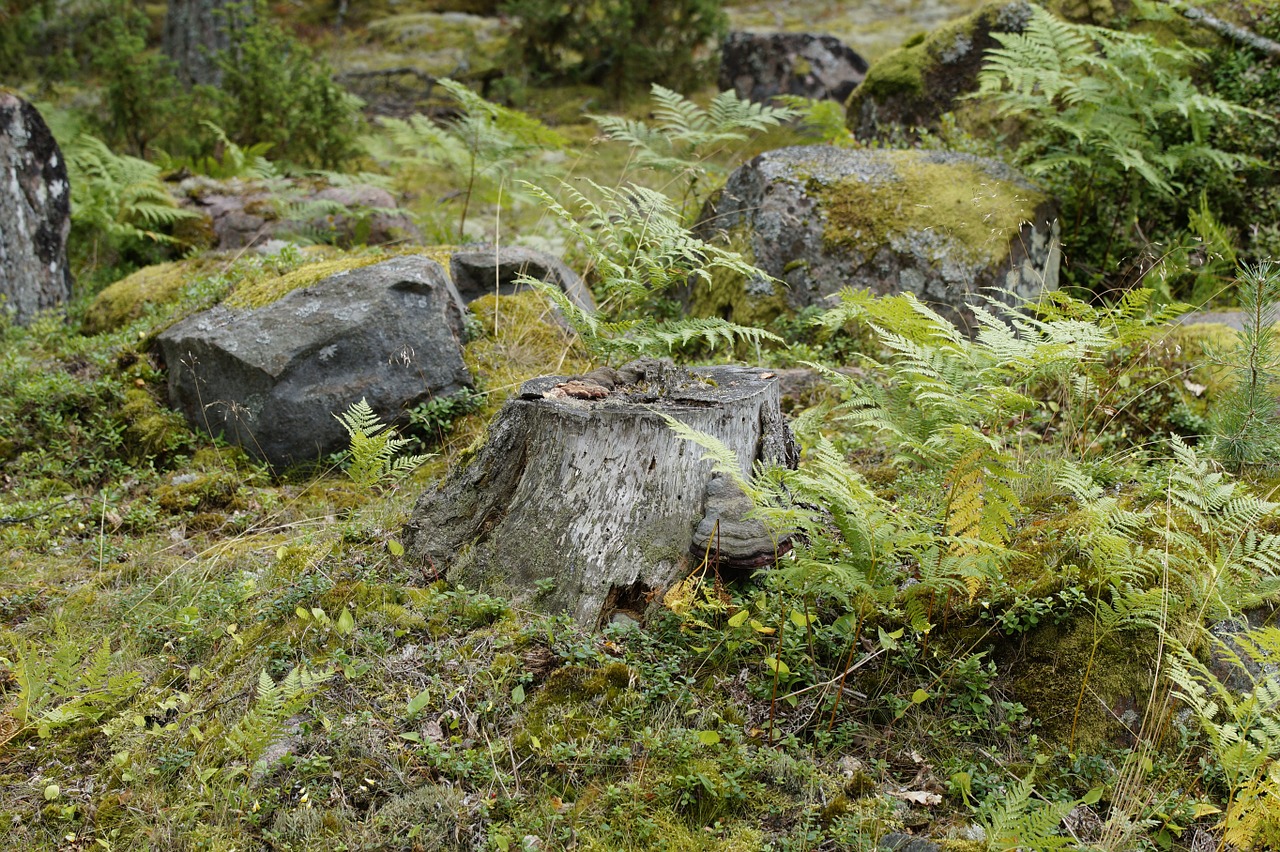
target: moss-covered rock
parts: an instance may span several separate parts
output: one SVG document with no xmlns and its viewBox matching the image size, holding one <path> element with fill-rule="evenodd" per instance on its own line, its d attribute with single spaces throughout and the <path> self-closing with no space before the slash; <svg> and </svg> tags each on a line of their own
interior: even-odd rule
<svg viewBox="0 0 1280 852">
<path fill-rule="evenodd" d="M 209 268 L 212 262 L 209 258 L 197 259 L 171 262 L 145 267 L 110 285 L 98 293 L 85 312 L 80 329 L 82 334 L 93 335 L 116 330 L 142 316 L 149 306 L 165 305 L 180 297 L 186 284 Z"/>
<path fill-rule="evenodd" d="M 692 284 L 685 298 L 693 314 L 759 324 L 786 310 L 821 304 L 845 286 L 890 295 L 910 291 L 965 327 L 971 320 L 970 306 L 985 288 L 996 288 L 1027 300 L 1058 286 L 1057 203 L 1017 172 L 995 161 L 957 153 L 890 150 L 851 150 L 814 146 L 781 149 L 763 154 L 731 174 L 725 188 L 705 209 L 699 231 L 704 238 L 721 238 L 782 284 L 730 275 Z"/>
<path fill-rule="evenodd" d="M 986 50 L 1000 46 L 991 33 L 1020 32 L 1031 16 L 1031 6 L 1024 0 L 1000 0 L 986 5 L 969 15 L 934 30 L 926 36 L 917 36 L 872 64 L 864 80 L 847 101 L 846 122 L 852 132 L 861 139 L 883 138 L 913 128 L 936 128 L 941 114 L 955 110 L 959 97 L 976 89 L 976 80 Z"/>
<path fill-rule="evenodd" d="M 1086 615 L 1069 624 L 1045 626 L 1026 635 L 1023 642 L 998 646 L 995 656 L 1003 687 L 1010 700 L 1021 702 L 1040 725 L 1039 734 L 1047 744 L 1093 754 L 1101 747 L 1134 745 L 1146 711 L 1155 670 L 1158 640 L 1154 631 L 1105 630 Z"/>
</svg>

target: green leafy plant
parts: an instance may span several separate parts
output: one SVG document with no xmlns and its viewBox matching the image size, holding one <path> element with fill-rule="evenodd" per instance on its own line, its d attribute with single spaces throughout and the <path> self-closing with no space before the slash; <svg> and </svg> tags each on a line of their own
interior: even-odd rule
<svg viewBox="0 0 1280 852">
<path fill-rule="evenodd" d="M 1021 33 L 993 33 L 1002 46 L 988 51 L 975 96 L 992 104 L 999 116 L 1015 118 L 1025 123 L 1024 139 L 1014 159 L 1032 175 L 1045 176 L 1065 197 L 1071 220 L 1065 242 L 1075 252 L 1085 251 L 1084 241 L 1100 237 L 1101 252 L 1090 249 L 1086 272 L 1097 280 L 1111 275 L 1109 264 L 1117 245 L 1126 245 L 1132 224 L 1170 201 L 1196 171 L 1231 173 L 1249 159 L 1214 146 L 1214 125 L 1229 119 L 1266 118 L 1229 101 L 1201 92 L 1192 79 L 1192 70 L 1205 56 L 1176 41 L 1165 43 L 1152 36 L 1068 22 L 1035 5 L 1031 17 Z M 1084 235 L 1089 227 L 1101 228 L 1097 237 Z"/>
<path fill-rule="evenodd" d="M 684 185 L 679 208 L 686 218 L 697 213 L 713 184 L 727 170 L 720 156 L 728 149 L 743 145 L 755 135 L 797 116 L 798 111 L 790 107 L 775 107 L 740 99 L 734 91 L 721 92 L 704 108 L 672 90 L 654 83 L 652 90 L 654 123 L 617 116 L 592 116 L 593 120 L 609 138 L 628 144 L 635 152 L 636 166 L 669 172 Z"/>
<path fill-rule="evenodd" d="M 374 488 L 397 481 L 407 476 L 430 457 L 425 455 L 397 456 L 399 452 L 410 444 L 411 440 L 398 437 L 395 430 L 382 423 L 364 398 L 359 403 L 354 403 L 341 415 L 334 415 L 343 425 L 350 437 L 346 471 L 349 477 L 361 487 Z"/>
<path fill-rule="evenodd" d="M 571 303 L 558 287 L 531 280 L 527 281 L 555 303 L 592 354 L 604 362 L 649 353 L 667 354 L 692 345 L 710 346 L 781 341 L 776 335 L 758 328 L 742 326 L 716 318 L 698 319 L 656 320 L 658 300 L 690 281 L 694 287 L 709 285 L 714 273 L 721 270 L 750 277 L 766 276 L 736 253 L 705 242 L 688 233 L 667 196 L 632 184 L 616 190 L 590 183 L 590 189 L 603 199 L 598 203 L 569 185 L 563 186 L 571 207 L 566 207 L 544 190 L 530 186 L 531 193 L 542 201 L 566 232 L 581 244 L 587 257 L 586 274 L 594 281 L 599 303 L 599 313 L 590 313 Z"/>
<path fill-rule="evenodd" d="M 465 176 L 465 186 L 460 189 L 461 204 L 456 233 L 458 239 L 464 239 L 469 210 L 479 195 L 491 200 L 500 188 L 510 195 L 520 191 L 515 179 L 524 167 L 546 152 L 565 148 L 568 140 L 535 118 L 486 100 L 459 82 L 443 78 L 438 82 L 458 104 L 457 116 L 438 124 L 422 114 L 407 119 L 381 118 L 379 122 L 384 134 L 367 137 L 364 144 L 370 156 L 385 166 L 402 169 L 420 169 L 425 165 L 440 167 L 452 174 Z"/>
</svg>

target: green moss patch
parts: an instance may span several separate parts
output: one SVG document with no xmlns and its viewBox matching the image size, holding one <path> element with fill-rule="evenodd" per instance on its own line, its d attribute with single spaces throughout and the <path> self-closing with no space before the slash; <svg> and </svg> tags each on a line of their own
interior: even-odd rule
<svg viewBox="0 0 1280 852">
<path fill-rule="evenodd" d="M 997 663 L 1010 698 L 1021 702 L 1040 724 L 1040 737 L 1048 743 L 1087 753 L 1113 746 L 1128 746 L 1136 742 L 1150 692 L 1158 639 L 1153 632 L 1136 633 L 1117 630 L 1104 633 L 1086 616 L 1066 625 L 1045 627 L 1029 634 L 1019 647 L 1006 647 L 998 653 Z"/>
<path fill-rule="evenodd" d="M 995 264 L 1008 255 L 1010 237 L 1027 221 L 1031 221 L 1043 195 L 992 176 L 977 165 L 962 163 L 930 163 L 917 151 L 887 151 L 883 154 L 892 163 L 895 174 L 889 179 L 845 178 L 832 185 L 811 179 L 808 190 L 821 201 L 828 218 L 823 240 L 829 248 L 843 247 L 867 256 L 893 239 L 915 232 L 931 231 L 949 237 L 963 253 L 965 262 Z"/>
<path fill-rule="evenodd" d="M 209 273 L 219 261 L 209 256 L 196 259 L 170 262 L 143 268 L 112 284 L 100 292 L 89 306 L 81 323 L 81 332 L 87 336 L 113 331 L 142 316 L 149 306 L 163 305 L 174 301 L 182 295 L 185 285 L 195 277 Z"/>
<path fill-rule="evenodd" d="M 764 327 L 788 310 L 785 298 L 777 286 L 751 281 L 733 272 L 717 268 L 711 271 L 711 282 L 696 278 L 690 288 L 689 309 L 692 316 L 717 317 L 750 326 Z M 729 232 L 729 248 L 741 254 L 747 262 L 755 263 L 748 233 L 740 227 Z"/>
</svg>

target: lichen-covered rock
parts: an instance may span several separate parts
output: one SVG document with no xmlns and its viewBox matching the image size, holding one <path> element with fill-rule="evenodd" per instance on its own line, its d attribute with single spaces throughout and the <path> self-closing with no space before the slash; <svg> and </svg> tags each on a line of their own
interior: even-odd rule
<svg viewBox="0 0 1280 852">
<path fill-rule="evenodd" d="M 221 181 L 203 177 L 190 177 L 181 183 L 180 205 L 199 214 L 200 218 L 185 226 L 184 237 L 202 247 L 219 250 L 236 250 L 264 244 L 277 238 L 300 234 L 310 238 L 320 237 L 342 246 L 363 245 L 384 245 L 406 241 L 419 242 L 422 235 L 410 217 L 398 210 L 395 197 L 382 188 L 366 185 L 312 188 L 298 183 L 266 185 L 259 182 L 236 179 Z"/>
<path fill-rule="evenodd" d="M 71 294 L 71 278 L 65 247 L 70 229 L 70 191 L 65 162 L 57 144 L 41 116 L 31 104 L 9 92 L 0 90 L 0 310 L 8 311 L 18 323 L 26 323 L 39 312 L 66 302 Z"/>
<path fill-rule="evenodd" d="M 885 138 L 917 128 L 936 129 L 941 115 L 956 109 L 959 97 L 977 89 L 977 78 L 986 50 L 1000 46 L 991 33 L 1020 32 L 1032 16 L 1031 6 L 1024 0 L 997 0 L 958 20 L 912 39 L 874 62 L 847 102 L 846 124 L 858 139 Z"/>
<path fill-rule="evenodd" d="M 348 446 L 348 435 L 334 416 L 363 398 L 385 422 L 431 397 L 452 395 L 472 383 L 462 359 L 463 306 L 441 265 L 424 257 L 408 256 L 334 274 L 259 308 L 219 306 L 189 318 L 165 331 L 157 340 L 169 372 L 169 401 L 196 428 L 220 435 L 277 467 L 316 461 Z"/>
<path fill-rule="evenodd" d="M 468 245 L 454 251 L 450 260 L 450 270 L 454 283 L 465 302 L 469 303 L 482 296 L 496 292 L 502 296 L 525 288 L 519 280 L 523 275 L 558 286 L 577 307 L 593 313 L 596 307 L 592 295 L 582 278 L 559 259 L 540 251 L 520 246 L 496 247 Z"/>
<path fill-rule="evenodd" d="M 842 288 L 865 289 L 882 296 L 911 292 L 965 329 L 972 325 L 972 306 L 988 295 L 1007 301 L 1033 299 L 1057 286 L 1059 255 L 1055 202 L 1009 166 L 995 161 L 959 153 L 912 150 L 851 150 L 825 146 L 805 146 L 768 151 L 736 170 L 704 211 L 697 232 L 705 239 L 722 239 L 780 282 L 721 275 L 710 284 L 694 282 L 685 298 L 692 313 L 761 325 L 784 311 L 822 305 Z"/>
<path fill-rule="evenodd" d="M 849 47 L 834 36 L 787 32 L 769 33 L 731 32 L 722 44 L 718 85 L 721 90 L 733 89 L 740 98 L 762 103 L 782 94 L 797 95 L 816 100 L 838 100 L 843 102 L 863 79 L 868 67 L 866 61 Z"/>
</svg>

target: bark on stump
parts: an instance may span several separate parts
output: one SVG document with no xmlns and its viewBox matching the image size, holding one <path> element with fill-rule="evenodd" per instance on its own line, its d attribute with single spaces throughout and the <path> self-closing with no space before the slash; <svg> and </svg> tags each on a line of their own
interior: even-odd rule
<svg viewBox="0 0 1280 852">
<path fill-rule="evenodd" d="M 769 373 L 743 367 L 708 367 L 690 371 L 647 359 L 613 371 L 605 368 L 577 378 L 548 377 L 527 381 L 491 424 L 487 441 L 470 463 L 420 498 L 404 533 L 410 556 L 446 575 L 451 582 L 500 594 L 518 604 L 556 613 L 569 612 L 581 624 L 599 627 L 620 613 L 639 621 L 650 604 L 702 562 L 708 544 L 729 562 L 746 565 L 767 565 L 790 545 L 774 541 L 759 523 L 741 519 L 742 504 L 712 472 L 699 447 L 676 436 L 658 411 L 715 436 L 736 452 L 747 476 L 756 459 L 795 467 L 797 448 L 779 409 L 780 389 Z M 723 536 L 717 536 L 715 520 L 722 513 Z"/>
</svg>

